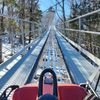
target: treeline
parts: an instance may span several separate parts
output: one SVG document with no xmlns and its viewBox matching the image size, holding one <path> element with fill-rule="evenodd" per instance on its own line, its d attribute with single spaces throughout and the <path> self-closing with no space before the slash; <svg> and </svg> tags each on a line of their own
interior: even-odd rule
<svg viewBox="0 0 100 100">
<path fill-rule="evenodd" d="M 71 3 L 71 18 L 72 18 L 85 14 L 99 9 L 100 7 L 100 0 L 70 0 L 73 1 L 69 3 Z"/>
<path fill-rule="evenodd" d="M 72 2 L 71 7 L 71 13 L 70 18 L 75 18 L 75 17 L 83 15 L 93 11 L 95 11 L 99 9 L 100 9 L 100 0 L 75 0 L 77 1 L 73 0 L 71 0 L 75 2 Z M 83 18 L 82 21 L 82 26 L 83 24 L 82 29 L 94 31 L 100 31 L 100 23 L 99 25 L 100 21 L 100 14 L 98 13 L 94 13 L 96 14 L 93 14 L 89 16 Z"/>
<path fill-rule="evenodd" d="M 14 37 L 16 33 L 19 34 L 20 38 L 20 42 L 22 42 L 22 37 L 24 37 L 24 43 L 26 38 L 28 36 L 29 42 L 31 41 L 31 38 L 37 36 L 38 32 L 36 31 L 38 30 L 40 21 L 42 14 L 41 9 L 40 11 L 39 6 L 38 4 L 39 0 L 0 0 L 0 14 L 3 14 L 11 17 L 15 17 L 16 19 L 19 18 L 31 21 L 34 23 L 29 23 L 24 21 L 18 20 L 14 20 L 6 17 L 0 16 L 0 35 L 2 38 L 2 34 L 3 36 L 7 31 L 9 34 L 9 42 L 11 42 L 13 48 L 13 41 L 14 43 L 13 37 L 13 35 Z M 0 40 L 0 64 L 2 61 L 2 39 L 1 37 Z M 33 30 L 35 30 L 34 34 L 33 31 Z M 27 34 L 27 36 L 25 35 Z"/>
<path fill-rule="evenodd" d="M 69 38 L 71 39 L 87 50 L 96 56 L 100 58 L 100 35 L 98 35 L 87 33 L 71 32 L 70 31 Z M 71 10 L 70 19 L 72 19 L 85 14 L 95 11 L 100 9 L 100 0 L 70 0 L 72 1 L 68 0 L 70 1 Z M 79 22 L 79 19 L 76 20 L 69 23 L 69 28 L 73 29 L 84 30 L 89 31 L 100 32 L 100 12 L 96 13 L 82 18 L 80 19 L 81 21 Z"/>
</svg>

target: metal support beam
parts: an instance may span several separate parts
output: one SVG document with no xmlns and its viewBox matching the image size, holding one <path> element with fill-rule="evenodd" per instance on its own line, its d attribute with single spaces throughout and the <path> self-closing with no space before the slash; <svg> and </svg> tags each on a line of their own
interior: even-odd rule
<svg viewBox="0 0 100 100">
<path fill-rule="evenodd" d="M 84 17 L 97 13 L 99 13 L 100 11 L 100 9 L 93 11 L 89 13 L 79 16 L 70 20 L 66 21 L 67 22 L 71 22 Z"/>
<path fill-rule="evenodd" d="M 71 31 L 77 32 L 86 33 L 98 35 L 100 35 L 100 32 L 90 31 L 81 30 L 71 29 L 66 28 L 66 30 Z"/>
</svg>

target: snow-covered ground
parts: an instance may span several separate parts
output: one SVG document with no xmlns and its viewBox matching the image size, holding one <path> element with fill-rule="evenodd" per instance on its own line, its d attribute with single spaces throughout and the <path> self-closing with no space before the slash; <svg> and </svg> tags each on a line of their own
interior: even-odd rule
<svg viewBox="0 0 100 100">
<path fill-rule="evenodd" d="M 3 59 L 4 62 L 13 56 L 13 54 L 17 53 L 19 51 L 24 47 L 21 45 L 17 47 L 17 45 L 15 48 L 11 48 L 11 44 L 3 43 L 2 47 L 2 51 Z"/>
</svg>

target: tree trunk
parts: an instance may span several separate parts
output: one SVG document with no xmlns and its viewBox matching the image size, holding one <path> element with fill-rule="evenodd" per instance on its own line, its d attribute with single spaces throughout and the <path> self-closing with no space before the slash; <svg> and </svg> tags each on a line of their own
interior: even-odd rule
<svg viewBox="0 0 100 100">
<path fill-rule="evenodd" d="M 62 6 L 63 18 L 64 30 L 64 34 L 66 34 L 66 23 L 65 25 L 66 20 L 65 13 L 65 8 L 64 10 L 65 7 L 64 0 L 62 0 Z"/>
<path fill-rule="evenodd" d="M 0 32 L 0 63 L 4 62 L 3 61 L 2 56 L 2 33 L 4 30 L 3 17 L 0 17 L 1 24 L 0 25 L 1 25 Z M 2 7 L 2 15 L 4 12 L 4 8 L 5 4 L 3 0 Z"/>
<path fill-rule="evenodd" d="M 30 21 L 32 21 L 32 17 L 33 5 L 33 0 L 31 0 L 31 4 L 29 5 L 31 5 L 30 10 Z M 31 35 L 32 27 L 32 23 L 30 23 L 29 26 L 29 32 L 30 30 L 29 35 L 29 44 L 31 41 Z"/>
<path fill-rule="evenodd" d="M 25 19 L 25 0 L 21 0 L 19 2 L 21 7 L 21 10 L 19 11 L 19 16 L 21 19 Z M 22 44 L 22 43 L 25 44 L 25 34 L 24 35 L 25 23 L 23 21 L 20 22 L 20 24 L 22 24 L 20 25 L 21 26 L 21 29 L 20 30 L 21 32 L 23 31 L 23 34 L 22 35 L 20 35 L 20 42 Z M 23 41 L 23 37 L 24 37 L 24 41 Z M 22 25 L 22 26 L 21 25 Z M 24 42 L 24 43 L 23 43 Z"/>
</svg>

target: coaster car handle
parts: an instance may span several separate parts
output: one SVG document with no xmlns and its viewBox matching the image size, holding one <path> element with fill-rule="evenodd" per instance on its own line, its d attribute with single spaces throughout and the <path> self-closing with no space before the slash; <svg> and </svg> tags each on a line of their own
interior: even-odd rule
<svg viewBox="0 0 100 100">
<path fill-rule="evenodd" d="M 53 95 L 57 97 L 58 97 L 57 86 L 57 78 L 55 72 L 50 68 L 46 69 L 41 73 L 39 80 L 39 84 L 38 93 L 38 97 L 42 96 L 43 95 L 42 90 L 43 92 L 43 77 L 45 73 L 50 72 L 53 76 Z"/>
<path fill-rule="evenodd" d="M 1 95 L 0 98 L 0 100 L 8 100 L 8 98 L 12 91 L 16 89 L 16 88 L 20 88 L 19 87 L 18 85 L 13 85 L 8 87 L 7 87 Z M 10 88 L 11 90 L 8 92 L 8 91 Z"/>
</svg>

